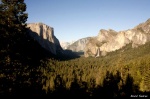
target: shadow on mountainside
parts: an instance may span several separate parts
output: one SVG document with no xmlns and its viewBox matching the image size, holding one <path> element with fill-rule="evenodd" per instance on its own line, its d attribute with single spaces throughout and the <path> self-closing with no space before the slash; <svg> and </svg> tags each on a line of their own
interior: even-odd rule
<svg viewBox="0 0 150 99">
<path fill-rule="evenodd" d="M 27 35 L 19 34 L 21 35 L 14 35 L 13 37 L 9 38 L 6 39 L 1 36 L 0 37 L 0 41 L 6 42 L 4 43 L 0 43 L 0 75 L 0 96 L 16 96 L 27 97 L 25 96 L 42 97 L 46 96 L 55 99 L 59 97 L 64 98 L 72 99 L 73 98 L 92 99 L 107 98 L 130 98 L 132 94 L 133 95 L 144 95 L 148 97 L 150 92 L 141 92 L 139 89 L 139 85 L 135 85 L 134 82 L 133 78 L 129 73 L 126 77 L 126 80 L 123 80 L 119 71 L 114 75 L 111 73 L 107 71 L 105 78 L 103 79 L 103 83 L 104 84 L 96 86 L 96 81 L 93 77 L 89 82 L 82 81 L 78 79 L 77 80 L 77 77 L 72 78 L 74 79 L 70 86 L 70 88 L 66 88 L 65 81 L 63 81 L 63 78 L 59 75 L 53 77 L 52 82 L 54 82 L 54 89 L 49 88 L 47 92 L 43 89 L 43 85 L 42 81 L 46 78 L 43 78 L 40 67 L 40 61 L 49 58 L 57 57 L 40 46 L 38 42 L 34 39 Z M 9 47 L 5 46 L 7 42 L 9 45 L 10 43 Z M 62 57 L 60 54 L 59 56 Z M 63 57 L 65 60 L 66 58 Z M 49 82 L 48 80 L 45 81 Z M 93 86 L 91 87 L 88 86 Z"/>
<path fill-rule="evenodd" d="M 40 65 L 40 60 L 42 60 L 53 55 L 52 53 L 47 53 L 47 51 L 39 45 L 40 44 L 27 34 L 26 30 L 25 30 L 21 33 L 17 33 L 13 35 L 5 36 L 0 36 L 0 41 L 1 41 L 6 43 L 0 43 L 1 47 L 0 45 L 0 95 L 3 96 L 9 96 L 28 95 L 34 95 L 34 93 L 39 94 L 41 93 L 41 91 L 42 85 L 39 83 L 41 79 L 40 76 L 40 72 L 38 69 Z M 2 31 L 0 32 L 4 33 L 7 31 Z M 10 32 L 9 32 L 10 34 L 12 33 Z M 10 46 L 5 46 L 8 45 Z"/>
<path fill-rule="evenodd" d="M 76 52 L 72 52 L 71 50 L 63 50 L 61 46 L 59 45 L 61 44 L 55 44 L 52 42 L 51 42 L 47 39 L 43 39 L 43 37 L 39 36 L 37 33 L 32 31 L 33 30 L 28 29 L 28 31 L 31 37 L 37 41 L 45 50 L 47 54 L 48 58 L 53 58 L 61 61 L 62 60 L 68 60 L 78 58 L 81 56 Z M 55 54 L 54 54 L 50 51 L 53 51 L 57 53 Z"/>
<path fill-rule="evenodd" d="M 69 57 L 66 58 L 60 55 L 59 57 L 50 52 L 42 47 L 41 46 L 35 39 L 28 34 L 28 32 L 31 30 L 25 30 L 21 33 L 11 34 L 12 29 L 8 29 L 10 34 L 11 35 L 6 36 L 2 34 L 6 32 L 7 31 L 1 30 L 0 29 L 1 34 L 0 35 L 0 96 L 33 96 L 38 95 L 36 96 L 43 95 L 43 89 L 42 91 L 43 84 L 42 86 L 41 82 L 43 78 L 40 76 L 42 75 L 40 70 L 41 60 L 45 61 L 50 58 L 60 59 L 66 59 Z"/>
</svg>

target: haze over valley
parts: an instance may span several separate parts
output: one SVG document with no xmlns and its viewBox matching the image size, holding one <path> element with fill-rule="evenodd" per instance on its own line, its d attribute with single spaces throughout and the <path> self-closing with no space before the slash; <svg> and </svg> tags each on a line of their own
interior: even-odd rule
<svg viewBox="0 0 150 99">
<path fill-rule="evenodd" d="M 38 0 L 0 0 L 0 96 L 18 96 L 25 97 L 23 96 L 36 97 L 47 97 L 53 99 L 59 98 L 70 99 L 91 99 L 120 98 L 141 97 L 150 98 L 150 15 L 149 11 L 150 7 L 150 1 L 146 0 L 138 0 L 140 1 L 128 0 L 123 1 L 117 0 L 113 1 L 107 0 L 62 0 L 46 0 L 42 1 Z"/>
</svg>

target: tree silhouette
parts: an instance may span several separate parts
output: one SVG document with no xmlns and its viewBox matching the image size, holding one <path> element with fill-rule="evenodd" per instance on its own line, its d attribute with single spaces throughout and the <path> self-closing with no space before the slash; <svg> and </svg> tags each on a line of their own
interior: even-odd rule
<svg viewBox="0 0 150 99">
<path fill-rule="evenodd" d="M 0 5 L 0 95 L 16 95 L 16 96 L 20 95 L 24 96 L 31 95 L 41 95 L 42 93 L 42 87 L 41 83 L 40 70 L 39 72 L 38 67 L 40 64 L 40 60 L 46 57 L 44 50 L 35 40 L 28 35 L 28 30 L 26 27 L 27 14 L 25 13 L 26 9 L 26 5 L 23 0 L 1 0 Z"/>
<path fill-rule="evenodd" d="M 108 71 L 106 72 L 106 76 L 103 81 L 103 85 L 102 86 L 98 86 L 93 92 L 93 94 L 92 99 L 96 99 L 101 98 L 103 99 L 108 98 L 131 98 L 129 97 L 133 94 L 138 94 L 139 92 L 139 87 L 132 82 L 134 82 L 132 77 L 128 74 L 126 80 L 123 84 L 120 85 L 120 83 L 122 83 L 121 75 L 119 71 L 116 71 L 118 72 L 114 75 Z"/>
<path fill-rule="evenodd" d="M 6 50 L 7 48 L 7 51 L 14 47 L 14 44 L 16 44 L 16 42 L 20 40 L 20 35 L 21 37 L 24 32 L 25 34 L 25 29 L 26 25 L 25 21 L 26 23 L 28 15 L 29 14 L 25 13 L 26 9 L 26 3 L 25 5 L 24 0 L 1 0 L 0 9 L 0 28 L 1 34 L 0 32 L 0 37 L 2 44 L 1 42 L 1 47 Z"/>
<path fill-rule="evenodd" d="M 87 83 L 85 82 L 83 82 L 77 79 L 76 75 L 74 79 L 74 80 L 71 84 L 71 86 L 69 92 L 70 90 L 69 94 L 70 92 L 70 97 L 73 98 L 81 98 L 86 99 L 88 96 L 87 91 L 86 93 L 87 87 Z"/>
<path fill-rule="evenodd" d="M 132 76 L 128 73 L 128 76 L 127 74 L 126 80 L 123 86 L 122 85 L 122 90 L 121 90 L 123 94 L 124 92 L 124 97 L 129 97 L 133 94 L 138 94 L 139 92 L 139 86 L 134 84 L 134 81 Z"/>
</svg>

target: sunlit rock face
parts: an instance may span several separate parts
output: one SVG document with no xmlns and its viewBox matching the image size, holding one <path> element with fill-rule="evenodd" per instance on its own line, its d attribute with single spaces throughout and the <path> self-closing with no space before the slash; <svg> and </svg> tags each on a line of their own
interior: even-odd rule
<svg viewBox="0 0 150 99">
<path fill-rule="evenodd" d="M 60 44 L 63 49 L 66 50 L 68 46 L 69 46 L 74 42 L 66 42 L 60 41 Z"/>
<path fill-rule="evenodd" d="M 42 23 L 31 23 L 26 25 L 28 26 L 26 27 L 29 27 L 31 31 L 30 30 L 30 35 L 36 40 L 37 40 L 42 47 L 46 49 L 52 53 L 56 55 L 57 53 L 63 51 L 60 45 L 59 40 L 55 37 L 54 33 L 54 29 L 51 27 Z"/>
<path fill-rule="evenodd" d="M 85 48 L 86 44 L 89 40 L 91 37 L 85 37 L 87 38 L 83 38 L 76 41 L 67 47 L 68 50 L 72 50 L 74 52 L 83 52 Z"/>
<path fill-rule="evenodd" d="M 111 29 L 107 30 L 101 29 L 97 36 L 93 38 L 91 38 L 87 44 L 86 44 L 84 52 L 84 56 L 87 57 L 91 56 L 95 56 L 97 51 L 96 52 L 97 47 L 99 47 L 101 52 L 101 55 L 99 56 L 104 56 L 109 52 L 117 50 L 125 46 L 130 43 L 132 43 L 132 48 L 138 47 L 139 46 L 145 44 L 145 43 L 150 41 L 150 20 L 149 18 L 146 22 L 142 23 L 135 27 L 135 28 L 123 31 L 121 31 L 117 32 Z"/>
</svg>

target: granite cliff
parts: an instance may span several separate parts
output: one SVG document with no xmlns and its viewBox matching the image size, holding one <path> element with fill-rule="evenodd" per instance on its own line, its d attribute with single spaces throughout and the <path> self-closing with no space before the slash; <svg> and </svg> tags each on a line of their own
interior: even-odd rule
<svg viewBox="0 0 150 99">
<path fill-rule="evenodd" d="M 59 53 L 62 53 L 63 51 L 63 50 L 60 45 L 59 40 L 55 37 L 54 32 L 54 28 L 49 26 L 42 23 L 29 23 L 31 24 L 27 24 L 27 28 L 28 26 L 31 31 L 30 32 L 31 37 L 32 37 L 39 42 L 40 45 L 47 50 L 56 55 Z"/>
<path fill-rule="evenodd" d="M 125 31 L 120 31 L 118 32 L 111 29 L 107 30 L 102 29 L 100 30 L 98 35 L 97 36 L 90 39 L 88 43 L 87 43 L 85 47 L 84 54 L 85 57 L 94 56 L 94 57 L 98 55 L 96 55 L 98 49 L 100 49 L 100 55 L 98 56 L 104 56 L 109 52 L 117 50 L 125 46 L 130 43 L 132 44 L 132 48 L 138 47 L 139 46 L 145 44 L 145 43 L 150 41 L 150 19 L 146 20 L 148 21 L 142 23 L 138 25 L 132 29 L 124 30 Z"/>
<path fill-rule="evenodd" d="M 72 50 L 74 52 L 84 52 L 84 49 L 87 43 L 91 37 L 85 37 L 87 38 L 83 38 L 76 41 L 67 47 L 68 50 Z"/>
</svg>

